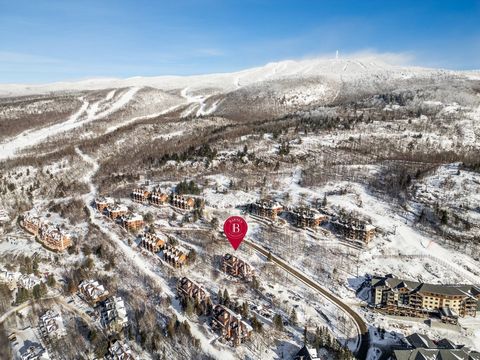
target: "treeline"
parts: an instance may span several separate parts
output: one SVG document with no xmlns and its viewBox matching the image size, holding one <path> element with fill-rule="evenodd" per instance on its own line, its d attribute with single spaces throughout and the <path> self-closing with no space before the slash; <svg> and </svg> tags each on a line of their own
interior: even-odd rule
<svg viewBox="0 0 480 360">
<path fill-rule="evenodd" d="M 150 156 L 145 159 L 144 160 L 145 165 L 161 166 L 162 165 L 169 161 L 174 161 L 181 162 L 189 160 L 207 159 L 207 160 L 211 161 L 215 158 L 217 154 L 217 150 L 215 148 L 211 148 L 209 144 L 203 144 L 200 146 L 189 146 L 187 150 L 179 153 L 167 153 L 159 157 Z"/>
</svg>

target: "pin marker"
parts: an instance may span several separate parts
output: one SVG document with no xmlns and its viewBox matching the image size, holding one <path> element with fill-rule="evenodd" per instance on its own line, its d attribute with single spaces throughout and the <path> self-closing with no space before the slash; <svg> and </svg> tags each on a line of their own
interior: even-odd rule
<svg viewBox="0 0 480 360">
<path fill-rule="evenodd" d="M 230 216 L 224 223 L 223 229 L 226 236 L 235 251 L 243 240 L 247 232 L 248 228 L 247 222 L 243 218 L 239 216 Z"/>
</svg>

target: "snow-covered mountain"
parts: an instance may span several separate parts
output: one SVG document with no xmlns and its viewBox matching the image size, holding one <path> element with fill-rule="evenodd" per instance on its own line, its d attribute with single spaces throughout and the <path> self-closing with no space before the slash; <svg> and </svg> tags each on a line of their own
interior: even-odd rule
<svg viewBox="0 0 480 360">
<path fill-rule="evenodd" d="M 389 64 L 380 59 L 372 58 L 340 59 L 328 59 L 321 58 L 297 61 L 290 60 L 270 63 L 264 66 L 253 68 L 231 73 L 223 73 L 202 75 L 184 76 L 134 77 L 124 79 L 110 78 L 94 79 L 75 82 L 61 82 L 37 85 L 13 84 L 0 84 L 0 96 L 9 96 L 29 95 L 60 91 L 72 91 L 95 90 L 111 88 L 133 87 L 131 86 L 143 87 L 147 86 L 167 90 L 188 88 L 192 90 L 215 88 L 224 91 L 230 91 L 245 86 L 267 81 L 321 77 L 332 80 L 343 81 L 351 81 L 361 79 L 367 79 L 388 80 L 430 76 L 445 76 L 452 75 L 478 77 L 479 72 L 466 72 L 401 66 Z"/>
</svg>

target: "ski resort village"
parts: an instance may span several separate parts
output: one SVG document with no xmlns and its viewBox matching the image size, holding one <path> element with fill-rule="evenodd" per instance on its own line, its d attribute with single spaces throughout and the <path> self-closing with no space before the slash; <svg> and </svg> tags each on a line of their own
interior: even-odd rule
<svg viewBox="0 0 480 360">
<path fill-rule="evenodd" d="M 272 63 L 240 72 L 186 77 L 142 77 L 35 85 L 0 85 L 0 359 L 211 359 L 278 360 L 341 359 L 396 360 L 441 359 L 480 360 L 480 72 L 454 71 L 392 65 L 381 58 L 335 58 Z M 224 230 L 225 221 L 233 215 L 244 219 L 249 229 L 237 250 L 232 247 Z"/>
</svg>

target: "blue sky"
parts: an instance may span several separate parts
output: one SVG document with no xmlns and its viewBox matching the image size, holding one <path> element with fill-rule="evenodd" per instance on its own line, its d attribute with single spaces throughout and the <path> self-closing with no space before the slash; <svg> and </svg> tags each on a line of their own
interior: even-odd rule
<svg viewBox="0 0 480 360">
<path fill-rule="evenodd" d="M 262 0 L 175 0 L 169 1 L 125 0 L 0 0 L 0 83 L 33 83 L 82 79 L 94 77 L 120 77 L 176 74 L 180 75 L 232 71 L 286 59 L 298 59 L 334 53 L 338 49 L 341 55 L 367 51 L 377 53 L 393 53 L 412 64 L 455 69 L 480 69 L 480 0 L 434 1 L 425 0 L 409 1 L 384 0 L 380 1 Z"/>
</svg>

